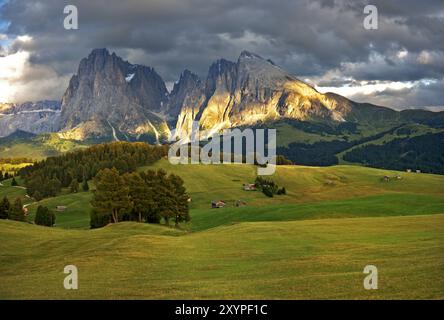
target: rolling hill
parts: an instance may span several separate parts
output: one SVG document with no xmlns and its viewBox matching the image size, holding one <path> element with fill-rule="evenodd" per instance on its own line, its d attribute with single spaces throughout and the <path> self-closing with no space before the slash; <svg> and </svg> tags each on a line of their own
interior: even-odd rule
<svg viewBox="0 0 444 320">
<path fill-rule="evenodd" d="M 343 165 L 326 167 L 279 166 L 272 180 L 287 188 L 287 195 L 270 198 L 257 191 L 244 191 L 241 183 L 254 182 L 256 167 L 248 165 L 172 165 L 164 159 L 138 170 L 161 168 L 181 176 L 191 197 L 191 222 L 182 224 L 179 229 L 164 226 L 125 222 L 89 231 L 89 202 L 92 192 L 66 193 L 34 203 L 26 197 L 26 189 L 10 186 L 10 180 L 0 185 L 0 197 L 7 196 L 12 200 L 18 196 L 23 198 L 33 218 L 38 204 L 54 209 L 59 205 L 68 206 L 65 212 L 57 212 L 56 227 L 50 228 L 4 220 L 0 221 L 0 298 L 46 298 L 79 299 L 83 298 L 190 299 L 255 299 L 276 298 L 289 299 L 310 298 L 415 299 L 443 299 L 444 285 L 440 272 L 444 266 L 444 177 L 439 175 L 409 173 Z M 380 290 L 366 291 L 362 286 L 364 265 L 377 264 L 380 274 Z M 63 266 L 74 263 L 79 269 L 80 288 L 75 292 L 63 289 Z M 227 200 L 227 207 L 220 209 L 209 209 L 211 200 Z M 235 207 L 232 202 L 240 199 L 248 204 L 244 207 Z M 384 181 L 383 176 L 391 177 L 390 181 Z"/>
<path fill-rule="evenodd" d="M 200 230 L 220 224 L 228 224 L 238 221 L 246 221 L 295 220 L 311 218 L 378 216 L 379 215 L 399 215 L 444 213 L 444 177 L 439 175 L 408 173 L 345 165 L 326 167 L 278 166 L 275 175 L 271 177 L 278 185 L 286 188 L 288 194 L 269 198 L 259 191 L 243 191 L 242 183 L 253 183 L 256 176 L 256 167 L 249 165 L 173 165 L 165 160 L 161 160 L 150 166 L 142 167 L 138 170 L 163 168 L 168 172 L 177 174 L 184 180 L 187 191 L 191 198 L 190 206 L 192 221 L 183 228 L 191 230 Z M 89 213 L 91 192 L 71 194 L 66 191 L 61 196 L 45 199 L 28 207 L 32 216 L 39 204 L 55 209 L 59 205 L 68 207 L 67 211 L 57 214 L 57 227 L 89 229 Z M 210 209 L 211 200 L 224 200 L 228 206 L 221 210 Z M 3 187 L 0 191 L 1 196 L 13 191 L 16 196 L 18 191 L 24 197 L 26 192 L 22 189 Z M 233 206 L 236 200 L 243 200 L 248 205 L 238 208 Z M 384 176 L 392 177 L 389 183 L 382 180 Z M 400 174 L 401 180 L 395 179 Z"/>
<path fill-rule="evenodd" d="M 1 282 L 0 295 L 2 299 L 166 299 L 338 299 L 443 299 L 444 285 L 441 272 L 444 266 L 444 215 L 430 216 L 328 219 L 285 222 L 266 222 L 242 223 L 184 235 L 180 231 L 145 224 L 123 223 L 92 231 L 52 229 L 8 221 L 0 221 L 0 276 Z M 63 267 L 69 264 L 75 264 L 79 271 L 79 290 L 65 290 L 63 286 Z M 379 289 L 368 291 L 363 288 L 363 268 L 369 264 L 377 265 L 379 272 Z"/>
</svg>

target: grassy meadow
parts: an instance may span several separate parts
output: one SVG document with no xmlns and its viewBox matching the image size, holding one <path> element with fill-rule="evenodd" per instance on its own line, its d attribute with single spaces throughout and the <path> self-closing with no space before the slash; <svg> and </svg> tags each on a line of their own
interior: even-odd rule
<svg viewBox="0 0 444 320">
<path fill-rule="evenodd" d="M 354 218 L 275 222 L 242 223 L 199 232 L 183 234 L 177 230 L 137 223 L 123 223 L 91 231 L 52 229 L 8 221 L 0 221 L 1 275 L 0 298 L 29 298 L 114 299 L 118 298 L 177 299 L 380 299 L 444 298 L 442 271 L 444 267 L 444 215 L 427 216 Z M 379 274 L 379 290 L 365 291 L 362 284 L 364 278 L 363 267 L 369 264 L 377 265 Z M 62 285 L 64 277 L 63 268 L 70 263 L 76 265 L 79 271 L 79 290 L 65 290 Z"/>
<path fill-rule="evenodd" d="M 0 220 L 0 298 L 63 299 L 115 298 L 158 299 L 399 299 L 444 299 L 444 176 L 390 171 L 345 165 L 325 167 L 279 166 L 272 179 L 287 189 L 287 195 L 270 198 L 258 191 L 243 191 L 242 183 L 253 183 L 256 176 L 256 167 L 247 165 L 171 165 L 165 159 L 139 170 L 163 168 L 182 177 L 191 198 L 190 206 L 191 222 L 181 225 L 179 229 L 158 225 L 121 223 L 89 231 L 89 216 L 91 192 L 67 193 L 35 203 L 26 197 L 26 189 L 11 186 L 8 180 L 0 188 L 0 197 L 7 196 L 12 200 L 18 196 L 27 201 L 31 221 L 39 204 L 54 209 L 59 205 L 68 206 L 66 211 L 57 213 L 56 228 L 47 228 L 25 223 Z M 79 270 L 79 290 L 70 291 L 63 289 L 63 266 L 75 264 Z M 363 268 L 369 264 L 377 265 L 379 273 L 379 290 L 366 291 L 363 287 Z M 228 206 L 221 209 L 210 209 L 211 200 L 225 200 Z M 235 200 L 244 200 L 248 205 L 239 208 L 232 205 Z M 383 176 L 393 177 L 388 183 L 382 180 Z"/>
</svg>

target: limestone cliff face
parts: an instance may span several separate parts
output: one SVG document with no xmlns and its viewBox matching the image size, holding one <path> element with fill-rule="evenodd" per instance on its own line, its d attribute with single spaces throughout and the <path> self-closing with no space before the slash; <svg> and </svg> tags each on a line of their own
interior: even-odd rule
<svg viewBox="0 0 444 320">
<path fill-rule="evenodd" d="M 289 118 L 308 121 L 313 120 L 344 121 L 352 110 L 352 102 L 339 96 L 321 94 L 312 87 L 296 78 L 277 66 L 271 60 L 266 60 L 255 54 L 243 51 L 236 63 L 225 60 L 219 60 L 210 67 L 206 81 L 202 83 L 197 79 L 193 80 L 196 84 L 193 90 L 189 90 L 180 102 L 175 101 L 175 110 L 182 104 L 176 127 L 176 136 L 181 137 L 189 133 L 192 121 L 199 121 L 201 129 L 209 129 L 214 132 L 226 128 L 255 124 L 261 122 L 283 118 Z M 178 82 L 179 87 L 182 81 Z"/>
<path fill-rule="evenodd" d="M 41 133 L 58 131 L 60 126 L 60 102 L 56 101 L 39 101 L 34 103 L 28 102 L 21 104 L 0 104 L 0 137 L 8 136 L 18 130 L 37 134 Z"/>
<path fill-rule="evenodd" d="M 34 133 L 59 131 L 59 135 L 64 138 L 80 140 L 91 138 L 99 138 L 131 140 L 143 139 L 152 142 L 162 142 L 170 136 L 170 130 L 175 128 L 175 138 L 187 137 L 191 131 L 193 121 L 198 121 L 200 128 L 211 132 L 218 132 L 223 129 L 288 118 L 307 121 L 331 121 L 335 122 L 350 121 L 383 121 L 387 119 L 396 119 L 401 116 L 393 110 L 368 104 L 358 104 L 333 93 L 321 94 L 309 85 L 277 66 L 271 61 L 246 51 L 242 52 L 236 62 L 221 59 L 212 64 L 205 79 L 201 80 L 198 76 L 187 70 L 182 73 L 172 92 L 168 93 L 164 82 L 153 68 L 129 63 L 105 49 L 96 49 L 80 62 L 77 73 L 72 78 L 59 106 L 50 110 L 41 103 L 21 106 L 0 103 L 0 137 L 9 134 L 18 129 Z"/>
<path fill-rule="evenodd" d="M 166 111 L 166 104 L 168 100 L 168 92 L 163 81 L 153 68 L 139 65 L 134 65 L 109 52 L 105 49 L 96 49 L 86 58 L 81 61 L 78 69 L 78 73 L 71 78 L 70 83 L 62 99 L 61 126 L 61 136 L 74 139 L 84 139 L 90 135 L 99 136 L 113 134 L 116 138 L 116 132 L 125 135 L 139 135 L 149 133 L 157 137 L 168 135 L 166 123 L 159 115 Z"/>
<path fill-rule="evenodd" d="M 191 130 L 192 121 L 197 117 L 201 107 L 206 101 L 204 90 L 205 86 L 198 77 L 198 76 L 187 70 L 185 70 L 181 75 L 179 81 L 174 86 L 169 98 L 168 114 L 170 115 L 173 120 L 173 126 L 175 125 L 177 129 L 175 136 L 178 137 L 187 136 Z"/>
</svg>

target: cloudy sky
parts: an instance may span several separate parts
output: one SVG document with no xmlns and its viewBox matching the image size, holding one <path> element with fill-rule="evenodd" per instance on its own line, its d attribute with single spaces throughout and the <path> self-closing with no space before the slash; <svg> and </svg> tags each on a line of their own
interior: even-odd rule
<svg viewBox="0 0 444 320">
<path fill-rule="evenodd" d="M 94 48 L 106 47 L 133 63 L 145 64 L 154 67 L 167 83 L 172 84 L 186 67 L 204 78 L 211 63 L 220 57 L 235 60 L 244 48 L 272 60 L 298 77 L 313 84 L 322 92 L 333 91 L 358 101 L 365 101 L 396 108 L 427 107 L 444 107 L 444 0 L 300 0 L 126 0 L 0 0 L 0 101 L 9 102 L 44 99 L 60 99 L 72 74 L 76 72 L 79 61 Z M 79 30 L 65 30 L 63 26 L 63 7 L 68 4 L 76 5 L 79 12 Z M 368 4 L 376 5 L 379 16 L 378 30 L 367 30 L 363 27 L 364 7 Z"/>
</svg>

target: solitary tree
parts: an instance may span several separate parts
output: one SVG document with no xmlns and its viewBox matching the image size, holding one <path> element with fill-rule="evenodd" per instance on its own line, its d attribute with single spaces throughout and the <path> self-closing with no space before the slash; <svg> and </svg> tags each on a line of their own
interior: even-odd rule
<svg viewBox="0 0 444 320">
<path fill-rule="evenodd" d="M 18 186 L 18 184 L 16 180 L 15 181 L 15 177 L 14 176 L 11 182 L 11 186 Z"/>
<path fill-rule="evenodd" d="M 23 221 L 27 220 L 25 218 L 22 201 L 21 200 L 20 198 L 16 198 L 16 199 L 13 204 L 9 210 L 9 219 L 17 221 Z"/>
<path fill-rule="evenodd" d="M 8 217 L 9 211 L 11 206 L 9 201 L 6 195 L 0 203 L 0 219 L 7 219 Z"/>
<path fill-rule="evenodd" d="M 42 206 L 38 206 L 35 218 L 35 224 L 45 226 L 52 227 L 55 223 L 55 218 L 56 218 L 54 213 L 46 207 Z"/>
</svg>

